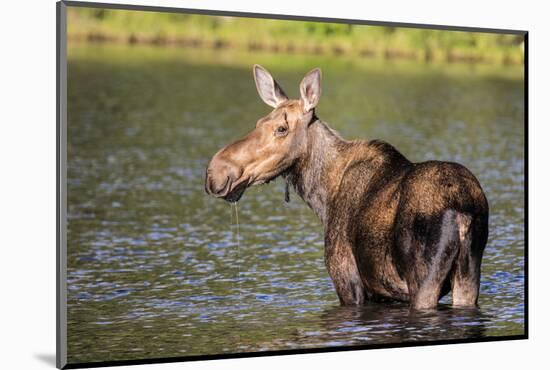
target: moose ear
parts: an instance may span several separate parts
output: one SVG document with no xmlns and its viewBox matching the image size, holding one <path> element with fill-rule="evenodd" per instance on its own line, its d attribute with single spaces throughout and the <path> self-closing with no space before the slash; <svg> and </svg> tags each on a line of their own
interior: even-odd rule
<svg viewBox="0 0 550 370">
<path fill-rule="evenodd" d="M 300 90 L 302 102 L 303 102 L 304 110 L 306 113 L 310 111 L 316 107 L 319 101 L 321 94 L 321 71 L 319 68 L 315 68 L 306 75 L 303 79 L 300 85 Z"/>
<path fill-rule="evenodd" d="M 281 87 L 273 78 L 269 72 L 259 65 L 254 65 L 253 69 L 255 82 L 257 90 L 262 100 L 268 105 L 274 108 L 278 106 L 289 99 Z"/>
</svg>

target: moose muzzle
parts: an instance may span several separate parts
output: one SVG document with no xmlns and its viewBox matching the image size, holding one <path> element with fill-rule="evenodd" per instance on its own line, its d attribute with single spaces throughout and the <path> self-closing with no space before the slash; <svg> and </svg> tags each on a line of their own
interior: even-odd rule
<svg viewBox="0 0 550 370">
<path fill-rule="evenodd" d="M 205 191 L 209 194 L 215 197 L 224 199 L 231 202 L 237 202 L 246 188 L 246 183 L 237 183 L 242 172 L 240 167 L 218 155 L 216 155 L 211 161 L 206 170 L 205 187 Z"/>
</svg>

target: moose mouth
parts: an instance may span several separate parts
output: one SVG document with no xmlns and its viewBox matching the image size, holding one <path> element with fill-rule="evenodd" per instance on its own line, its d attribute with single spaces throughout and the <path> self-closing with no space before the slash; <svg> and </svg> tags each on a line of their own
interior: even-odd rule
<svg viewBox="0 0 550 370">
<path fill-rule="evenodd" d="M 268 183 L 282 175 L 285 177 L 289 170 L 284 170 L 282 171 L 278 169 L 269 173 L 256 176 L 242 176 L 235 180 L 232 179 L 228 176 L 223 184 L 213 189 L 211 176 L 208 169 L 206 173 L 205 186 L 206 193 L 217 198 L 220 198 L 228 202 L 235 203 L 239 201 L 242 197 L 247 188 Z"/>
<path fill-rule="evenodd" d="M 246 181 L 242 181 L 244 182 L 239 183 L 224 196 L 221 198 L 229 202 L 234 203 L 239 201 L 244 193 L 248 185 Z"/>
<path fill-rule="evenodd" d="M 234 203 L 239 201 L 242 197 L 247 188 L 258 185 L 266 184 L 278 177 L 282 173 L 275 173 L 274 175 L 261 179 L 254 179 L 256 180 L 251 179 L 238 182 L 234 187 L 233 184 L 229 184 L 227 194 L 220 197 L 229 202 Z"/>
</svg>

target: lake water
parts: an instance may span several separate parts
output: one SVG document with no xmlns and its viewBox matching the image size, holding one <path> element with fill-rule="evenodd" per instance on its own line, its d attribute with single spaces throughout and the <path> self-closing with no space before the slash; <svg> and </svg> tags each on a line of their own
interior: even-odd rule
<svg viewBox="0 0 550 370">
<path fill-rule="evenodd" d="M 137 46 L 70 44 L 68 74 L 68 351 L 69 363 L 392 343 L 517 335 L 524 333 L 524 109 L 523 70 L 518 67 L 440 64 L 322 56 L 255 54 L 180 48 L 154 48 Z M 240 239 L 238 243 L 235 211 L 229 203 L 205 195 L 202 182 L 207 161 L 220 147 L 246 134 L 269 109 L 257 96 L 251 72 L 252 63 L 264 64 L 292 96 L 297 96 L 300 78 L 315 65 L 323 68 L 323 95 L 317 114 L 346 138 L 376 138 L 388 141 L 413 161 L 436 159 L 456 161 L 466 165 L 480 180 L 490 203 L 490 235 L 483 261 L 479 310 L 450 309 L 450 297 L 445 297 L 438 312 L 412 314 L 404 304 L 373 304 L 359 308 L 341 308 L 323 262 L 323 227 L 294 192 L 285 204 L 283 181 L 248 190 L 238 205 Z"/>
</svg>

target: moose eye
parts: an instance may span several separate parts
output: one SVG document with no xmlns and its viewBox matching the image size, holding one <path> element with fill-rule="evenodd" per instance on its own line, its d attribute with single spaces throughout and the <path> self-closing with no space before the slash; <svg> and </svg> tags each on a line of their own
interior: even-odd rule
<svg viewBox="0 0 550 370">
<path fill-rule="evenodd" d="M 286 126 L 280 126 L 276 128 L 275 134 L 278 136 L 284 135 L 287 131 L 288 130 Z"/>
</svg>

